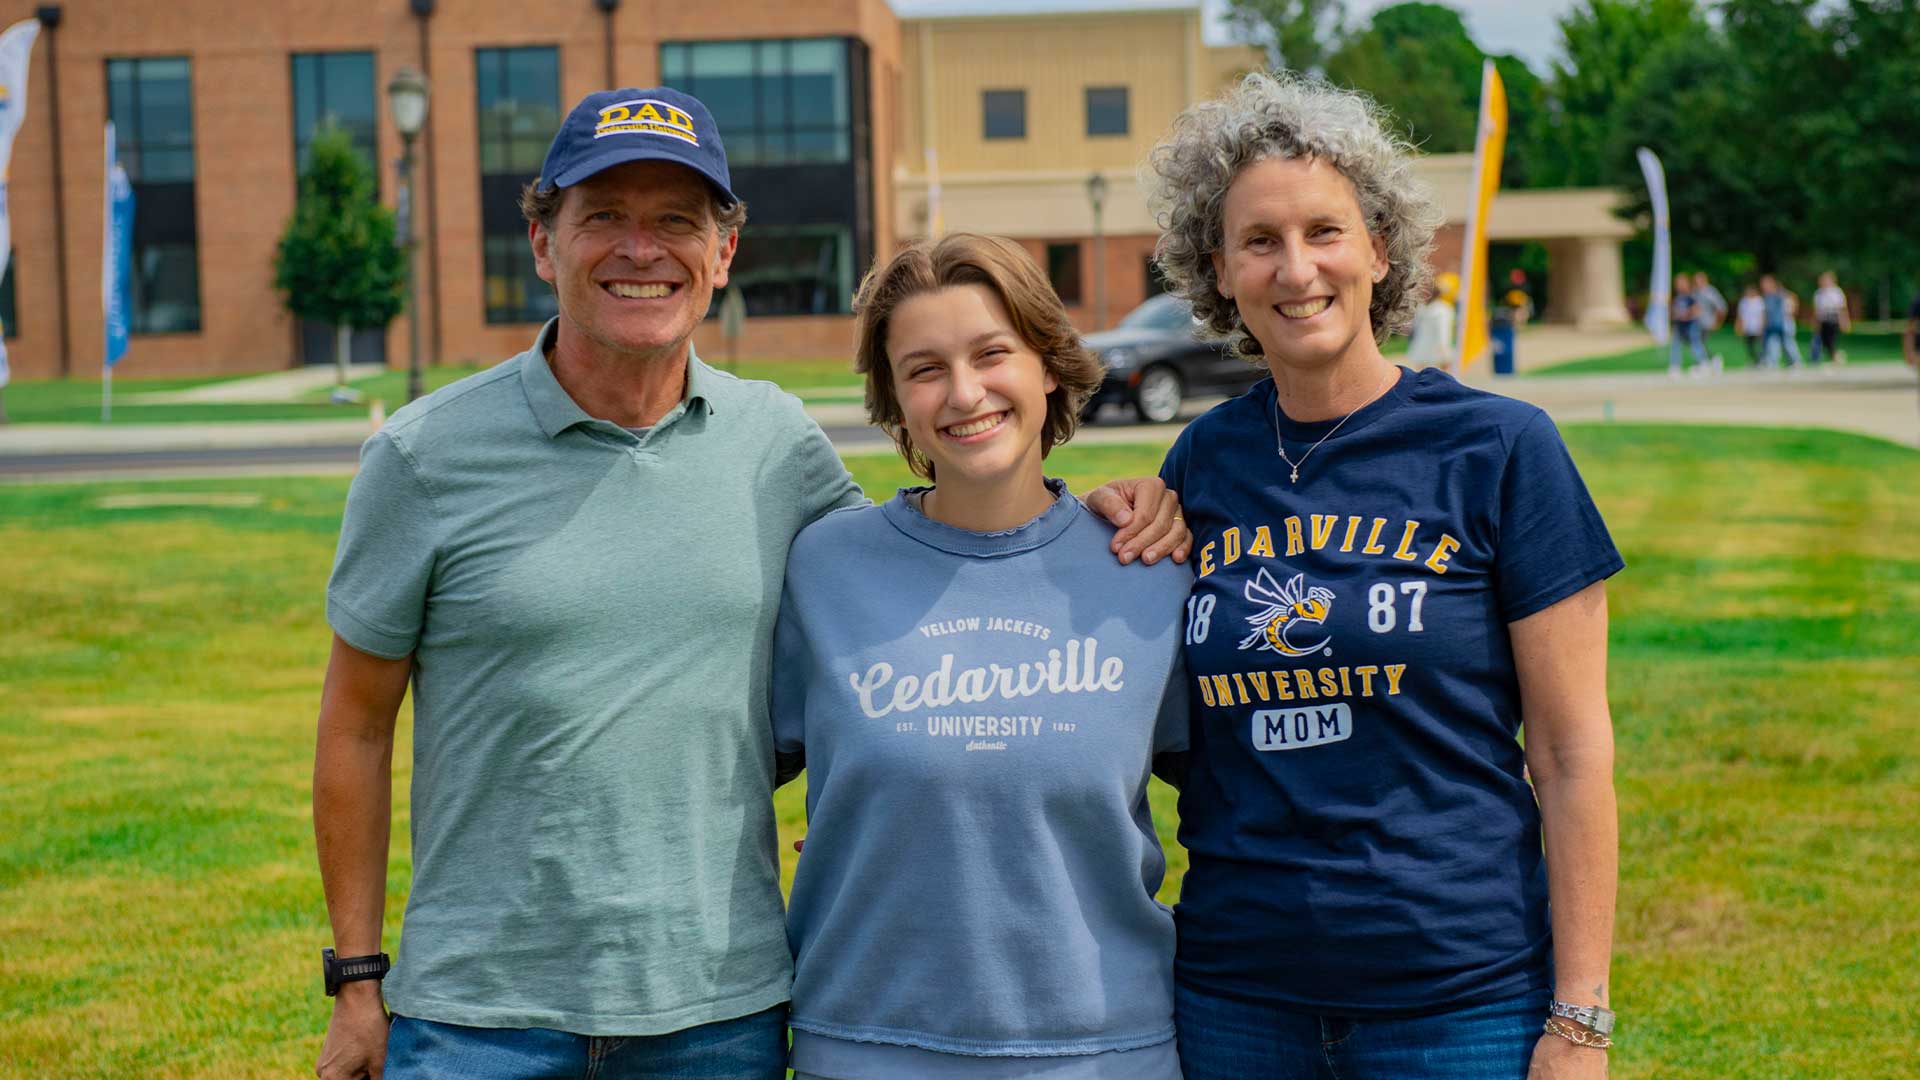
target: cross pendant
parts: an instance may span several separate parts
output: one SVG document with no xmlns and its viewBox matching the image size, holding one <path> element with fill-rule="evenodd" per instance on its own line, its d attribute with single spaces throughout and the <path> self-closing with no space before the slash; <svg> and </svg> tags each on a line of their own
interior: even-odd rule
<svg viewBox="0 0 1920 1080">
<path fill-rule="evenodd" d="M 1298 483 L 1298 473 L 1297 468 L 1292 470 L 1290 478 L 1290 482 L 1294 483 Z"/>
</svg>

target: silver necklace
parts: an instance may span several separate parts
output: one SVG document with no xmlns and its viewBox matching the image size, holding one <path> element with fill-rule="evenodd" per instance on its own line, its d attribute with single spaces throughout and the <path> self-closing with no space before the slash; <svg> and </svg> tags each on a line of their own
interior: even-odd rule
<svg viewBox="0 0 1920 1080">
<path fill-rule="evenodd" d="M 1284 449 L 1277 386 L 1274 407 L 1276 426 L 1276 449 L 1282 460 L 1288 464 L 1291 470 L 1290 483 L 1298 484 L 1299 470 L 1315 450 L 1328 440 L 1353 415 L 1377 399 L 1384 390 L 1384 385 L 1379 392 L 1341 418 L 1338 423 L 1303 453 L 1302 458 L 1297 462 L 1290 458 Z M 1398 369 L 1394 368 L 1392 373 L 1397 379 Z"/>
</svg>

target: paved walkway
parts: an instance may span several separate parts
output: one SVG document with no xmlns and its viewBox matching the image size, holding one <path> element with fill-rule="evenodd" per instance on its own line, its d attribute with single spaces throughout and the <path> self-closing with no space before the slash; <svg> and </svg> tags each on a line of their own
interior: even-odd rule
<svg viewBox="0 0 1920 1080">
<path fill-rule="evenodd" d="M 147 424 L 19 424 L 0 427 L 0 460 L 22 457 L 96 453 L 135 453 L 263 447 L 357 445 L 375 429 L 368 417 L 349 420 L 255 421 Z"/>
<path fill-rule="evenodd" d="M 280 403 L 300 400 L 311 391 L 335 385 L 337 374 L 333 365 L 311 365 L 291 370 L 238 379 L 227 380 L 184 390 L 129 395 L 121 400 L 129 403 L 148 404 L 233 403 Z M 382 364 L 354 364 L 347 369 L 348 381 L 380 375 L 389 370 Z"/>
<path fill-rule="evenodd" d="M 1737 371 L 1706 379 L 1687 377 L 1676 380 L 1663 375 L 1600 375 L 1496 379 L 1485 373 L 1470 375 L 1467 381 L 1542 406 L 1560 423 L 1588 421 L 1666 422 L 1831 428 L 1860 433 L 1920 448 L 1920 393 L 1914 370 L 1900 364 L 1872 364 L 1778 372 Z"/>
<path fill-rule="evenodd" d="M 1515 350 L 1518 370 L 1525 371 L 1578 359 L 1609 356 L 1632 350 L 1649 347 L 1653 344 L 1648 334 L 1637 327 L 1605 330 L 1582 330 L 1569 326 L 1543 323 L 1527 326 L 1520 331 Z"/>
</svg>

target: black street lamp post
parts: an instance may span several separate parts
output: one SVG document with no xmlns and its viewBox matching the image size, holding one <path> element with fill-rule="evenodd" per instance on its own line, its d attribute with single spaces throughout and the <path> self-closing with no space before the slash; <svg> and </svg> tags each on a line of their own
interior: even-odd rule
<svg viewBox="0 0 1920 1080">
<path fill-rule="evenodd" d="M 1105 283 L 1105 241 L 1102 216 L 1108 188 L 1107 178 L 1100 171 L 1095 171 L 1087 179 L 1086 188 L 1092 212 L 1093 234 L 1093 322 L 1095 331 L 1105 329 L 1107 306 Z"/>
<path fill-rule="evenodd" d="M 407 399 L 413 401 L 423 394 L 418 295 L 418 276 L 414 261 L 413 190 L 414 143 L 424 125 L 428 108 L 428 86 L 423 76 L 412 67 L 402 67 L 390 80 L 387 89 L 392 120 L 403 141 L 403 154 L 398 164 L 400 187 L 398 198 L 398 241 L 406 252 L 408 292 L 407 308 L 409 324 L 410 346 Z"/>
</svg>

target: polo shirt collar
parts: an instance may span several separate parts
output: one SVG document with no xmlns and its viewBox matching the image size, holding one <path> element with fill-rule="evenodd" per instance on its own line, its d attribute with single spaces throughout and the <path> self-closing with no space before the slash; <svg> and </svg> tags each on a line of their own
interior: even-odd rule
<svg viewBox="0 0 1920 1080">
<path fill-rule="evenodd" d="M 577 425 L 607 423 L 590 416 L 578 405 L 558 382 L 547 358 L 548 349 L 557 333 L 558 318 L 548 320 L 538 333 L 531 349 L 521 355 L 521 378 L 529 405 L 542 431 L 550 439 Z M 712 415 L 719 376 L 697 357 L 690 343 L 687 377 L 681 405 L 660 422 L 664 424 L 689 410 L 697 402 Z"/>
</svg>

